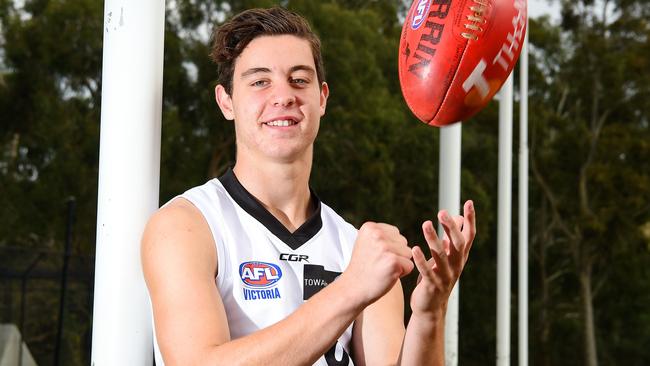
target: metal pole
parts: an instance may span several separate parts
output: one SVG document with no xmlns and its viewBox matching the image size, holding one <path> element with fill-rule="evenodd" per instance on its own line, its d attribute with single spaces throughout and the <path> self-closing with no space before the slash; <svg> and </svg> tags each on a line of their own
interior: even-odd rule
<svg viewBox="0 0 650 366">
<path fill-rule="evenodd" d="M 501 89 L 499 101 L 499 115 L 498 190 L 497 272 L 497 366 L 508 366 L 510 362 L 510 320 L 511 282 L 511 200 L 512 178 L 512 125 L 513 119 L 512 106 L 513 83 L 511 74 Z"/>
<path fill-rule="evenodd" d="M 103 27 L 104 39 L 98 203 L 92 346 L 91 364 L 98 366 L 109 365 L 149 365 L 153 364 L 152 327 L 149 301 L 140 263 L 140 240 L 147 219 L 158 207 L 159 186 L 164 22 L 165 0 L 120 1 L 106 0 Z"/>
<path fill-rule="evenodd" d="M 519 275 L 518 284 L 518 333 L 519 337 L 518 348 L 519 366 L 528 366 L 528 161 L 529 157 L 528 146 L 528 31 L 526 33 L 520 57 L 520 106 L 519 177 L 518 181 L 519 203 L 518 260 Z"/>
<path fill-rule="evenodd" d="M 67 216 L 66 237 L 61 277 L 60 296 L 59 309 L 58 324 L 56 338 L 54 360 L 54 365 L 59 365 L 60 351 L 62 335 L 65 304 L 65 295 L 67 288 L 67 275 L 71 250 L 72 234 L 72 229 L 74 224 L 75 216 L 76 201 L 74 197 L 69 197 L 67 204 Z"/>
<path fill-rule="evenodd" d="M 440 128 L 439 182 L 439 208 L 447 209 L 451 215 L 459 214 L 460 208 L 461 159 L 461 140 L 462 134 L 461 123 L 455 123 L 455 124 Z M 459 283 L 458 281 L 450 295 L 445 321 L 445 366 L 455 366 L 458 364 L 459 304 Z M 441 238 L 444 232 L 441 225 L 438 225 L 438 232 Z"/>
</svg>

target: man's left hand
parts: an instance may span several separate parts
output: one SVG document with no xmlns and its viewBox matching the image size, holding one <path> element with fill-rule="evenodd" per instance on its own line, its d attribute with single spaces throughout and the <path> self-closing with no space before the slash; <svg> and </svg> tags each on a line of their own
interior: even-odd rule
<svg viewBox="0 0 650 366">
<path fill-rule="evenodd" d="M 472 200 L 464 203 L 463 216 L 457 216 L 453 218 L 443 209 L 438 214 L 438 218 L 444 230 L 444 235 L 442 239 L 438 237 L 431 221 L 423 222 L 422 229 L 432 257 L 427 261 L 419 246 L 412 247 L 413 259 L 420 273 L 417 285 L 412 294 L 410 302 L 413 315 L 428 317 L 435 317 L 444 316 L 449 296 L 465 265 L 476 233 L 475 213 Z"/>
</svg>

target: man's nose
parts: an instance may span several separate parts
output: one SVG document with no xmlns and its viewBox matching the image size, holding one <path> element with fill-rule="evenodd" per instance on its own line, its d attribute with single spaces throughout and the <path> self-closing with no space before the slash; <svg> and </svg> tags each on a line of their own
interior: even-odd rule
<svg viewBox="0 0 650 366">
<path fill-rule="evenodd" d="M 272 98 L 272 102 L 274 106 L 281 107 L 287 107 L 293 105 L 296 101 L 294 91 L 288 83 L 280 85 L 277 85 L 275 92 Z"/>
</svg>

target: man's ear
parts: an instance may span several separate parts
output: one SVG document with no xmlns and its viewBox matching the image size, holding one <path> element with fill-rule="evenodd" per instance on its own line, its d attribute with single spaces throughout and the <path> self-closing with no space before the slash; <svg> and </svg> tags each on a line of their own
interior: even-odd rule
<svg viewBox="0 0 650 366">
<path fill-rule="evenodd" d="M 327 101 L 329 94 L 329 88 L 327 83 L 323 82 L 321 86 L 320 95 L 320 116 L 322 117 L 325 113 Z"/>
<path fill-rule="evenodd" d="M 215 98 L 218 105 L 222 113 L 227 120 L 234 120 L 234 114 L 232 100 L 230 95 L 226 91 L 224 87 L 220 84 L 215 87 Z"/>
</svg>

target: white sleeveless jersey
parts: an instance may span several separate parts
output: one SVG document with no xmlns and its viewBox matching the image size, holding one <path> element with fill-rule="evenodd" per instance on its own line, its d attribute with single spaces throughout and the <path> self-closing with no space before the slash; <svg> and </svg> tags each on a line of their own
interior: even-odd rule
<svg viewBox="0 0 650 366">
<path fill-rule="evenodd" d="M 280 321 L 293 312 L 308 299 L 335 279 L 348 265 L 356 236 L 358 231 L 312 194 L 312 199 L 316 206 L 314 214 L 292 234 L 250 194 L 239 182 L 231 169 L 225 175 L 184 192 L 181 196 L 194 204 L 202 213 L 209 225 L 216 245 L 218 264 L 216 283 L 226 310 L 231 339 L 242 337 Z M 354 365 L 350 356 L 352 329 L 351 324 L 332 348 L 314 364 L 319 366 Z M 157 365 L 164 365 L 157 343 L 155 341 L 155 357 Z"/>
</svg>

